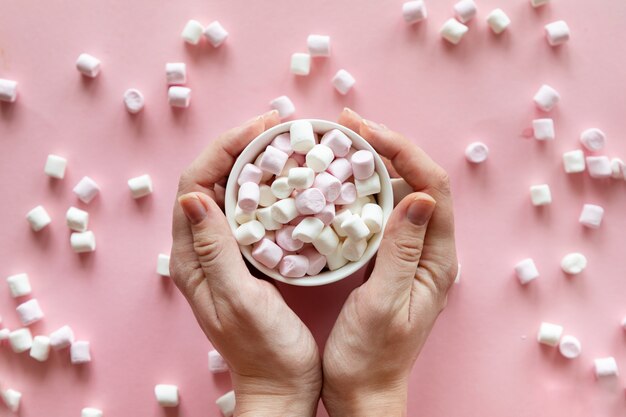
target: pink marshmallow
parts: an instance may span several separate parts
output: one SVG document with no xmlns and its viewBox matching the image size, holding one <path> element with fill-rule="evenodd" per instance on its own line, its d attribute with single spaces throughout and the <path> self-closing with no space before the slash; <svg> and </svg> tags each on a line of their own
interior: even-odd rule
<svg viewBox="0 0 626 417">
<path fill-rule="evenodd" d="M 259 168 L 267 172 L 269 172 L 275 175 L 279 175 L 283 169 L 289 157 L 289 155 L 273 146 L 268 145 L 264 152 L 262 157 L 259 163 Z"/>
<path fill-rule="evenodd" d="M 280 263 L 279 270 L 282 276 L 293 278 L 303 277 L 307 272 L 309 265 L 308 259 L 306 256 L 298 255 L 286 255 Z"/>
<path fill-rule="evenodd" d="M 291 146 L 291 141 L 289 133 L 284 133 L 279 135 L 274 138 L 270 145 L 285 153 L 290 157 L 294 151 Z"/>
<path fill-rule="evenodd" d="M 252 251 L 253 258 L 265 266 L 269 268 L 273 268 L 277 266 L 283 256 L 283 251 L 277 244 L 272 241 L 268 239 L 264 238 L 255 245 Z"/>
<path fill-rule="evenodd" d="M 259 185 L 253 182 L 245 182 L 240 186 L 238 194 L 238 204 L 241 209 L 245 212 L 249 213 L 254 211 L 258 206 L 259 201 L 260 197 L 260 190 Z"/>
<path fill-rule="evenodd" d="M 293 252 L 298 250 L 302 248 L 304 244 L 303 242 L 297 239 L 293 239 L 292 234 L 296 226 L 284 226 L 280 229 L 275 232 L 276 244 L 286 251 Z"/>
<path fill-rule="evenodd" d="M 308 216 L 300 215 L 292 220 L 287 224 L 291 225 L 296 226 L 303 220 Z"/>
<path fill-rule="evenodd" d="M 319 213 L 315 214 L 315 217 L 319 219 L 323 222 L 325 226 L 329 225 L 331 223 L 335 216 L 335 204 L 331 203 L 329 203 L 325 205 L 325 207 Z"/>
<path fill-rule="evenodd" d="M 357 197 L 357 192 L 356 188 L 354 184 L 350 182 L 342 183 L 340 196 L 335 200 L 335 204 L 340 205 L 346 205 L 351 204 L 355 202 Z"/>
<path fill-rule="evenodd" d="M 295 199 L 296 208 L 300 214 L 307 215 L 316 214 L 322 211 L 326 205 L 326 199 L 323 193 L 319 189 L 315 188 L 310 188 L 300 192 Z"/>
<path fill-rule="evenodd" d="M 299 166 L 305 166 L 306 156 L 305 154 L 293 153 L 291 156 L 292 159 L 296 160 Z"/>
<path fill-rule="evenodd" d="M 352 176 L 352 166 L 349 160 L 345 158 L 338 158 L 333 161 L 328 168 L 327 171 L 335 177 L 342 183 Z"/>
<path fill-rule="evenodd" d="M 336 178 L 332 175 L 326 172 L 322 172 L 317 175 L 313 183 L 313 187 L 319 189 L 324 195 L 327 201 L 334 202 L 340 194 L 341 190 L 341 182 Z"/>
<path fill-rule="evenodd" d="M 305 256 L 308 260 L 308 268 L 306 274 L 310 276 L 316 275 L 320 273 L 325 266 L 327 261 L 325 256 L 322 255 L 316 250 L 312 247 L 307 247 L 301 251 L 298 255 Z"/>
<path fill-rule="evenodd" d="M 369 151 L 365 150 L 361 150 L 354 153 L 351 158 L 351 161 L 354 178 L 358 180 L 363 180 L 371 177 L 375 170 L 373 154 Z"/>
<path fill-rule="evenodd" d="M 351 147 L 351 141 L 344 133 L 337 129 L 334 129 L 324 134 L 322 138 L 320 143 L 329 147 L 333 152 L 336 157 L 345 157 L 348 153 Z"/>
<path fill-rule="evenodd" d="M 241 172 L 238 179 L 238 185 L 241 185 L 247 182 L 251 182 L 259 184 L 262 178 L 263 174 L 262 170 L 256 166 L 252 164 L 248 163 L 244 167 Z"/>
</svg>

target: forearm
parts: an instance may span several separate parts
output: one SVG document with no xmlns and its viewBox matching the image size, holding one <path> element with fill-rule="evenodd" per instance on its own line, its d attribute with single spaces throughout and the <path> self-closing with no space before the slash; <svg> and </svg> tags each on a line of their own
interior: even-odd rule
<svg viewBox="0 0 626 417">
<path fill-rule="evenodd" d="M 234 417 L 274 417 L 278 415 L 286 417 L 314 417 L 316 413 L 319 400 L 319 395 L 312 395 L 307 393 L 292 395 L 244 395 L 236 393 L 237 402 Z"/>
<path fill-rule="evenodd" d="M 407 401 L 407 396 L 406 389 L 391 389 L 383 391 L 368 392 L 366 391 L 359 392 L 357 391 L 336 393 L 324 388 L 323 401 L 328 412 L 331 417 L 377 417 L 381 416 L 390 417 L 406 417 Z"/>
</svg>

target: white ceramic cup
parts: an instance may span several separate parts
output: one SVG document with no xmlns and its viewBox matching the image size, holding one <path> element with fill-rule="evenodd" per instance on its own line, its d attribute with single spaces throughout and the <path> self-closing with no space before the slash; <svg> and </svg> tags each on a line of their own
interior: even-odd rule
<svg viewBox="0 0 626 417">
<path fill-rule="evenodd" d="M 375 254 L 380 244 L 382 237 L 381 231 L 370 238 L 365 252 L 360 260 L 356 262 L 350 262 L 335 271 L 324 271 L 317 275 L 298 278 L 288 278 L 283 276 L 276 270 L 267 268 L 252 257 L 252 247 L 240 245 L 241 252 L 252 265 L 265 275 L 282 282 L 300 286 L 317 286 L 336 282 L 354 273 L 364 266 Z M 238 228 L 234 215 L 237 202 L 238 188 L 237 180 L 244 166 L 248 163 L 253 163 L 257 157 L 272 141 L 279 134 L 289 132 L 291 124 L 295 121 L 289 121 L 278 125 L 264 132 L 254 139 L 240 154 L 231 170 L 225 190 L 225 209 L 227 220 L 233 232 Z M 373 153 L 375 161 L 375 169 L 381 179 L 381 191 L 377 196 L 377 201 L 383 211 L 383 229 L 393 209 L 393 194 L 389 174 L 381 158 L 369 143 L 358 134 L 344 126 L 329 121 L 313 119 L 307 119 L 313 126 L 315 132 L 321 134 L 334 129 L 340 130 L 351 139 L 353 148 L 360 150 L 368 150 Z"/>
</svg>

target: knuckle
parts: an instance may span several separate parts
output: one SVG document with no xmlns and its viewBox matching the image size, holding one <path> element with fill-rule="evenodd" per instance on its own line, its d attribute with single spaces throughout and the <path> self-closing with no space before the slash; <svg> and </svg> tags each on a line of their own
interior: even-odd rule
<svg viewBox="0 0 626 417">
<path fill-rule="evenodd" d="M 451 183 L 450 176 L 443 168 L 439 167 L 436 171 L 435 179 L 436 188 L 443 193 L 448 194 L 450 193 Z"/>
<path fill-rule="evenodd" d="M 220 239 L 216 237 L 208 235 L 203 237 L 202 239 L 194 239 L 194 249 L 197 255 L 201 265 L 204 268 L 212 266 L 220 257 L 224 251 L 224 242 Z"/>
<path fill-rule="evenodd" d="M 421 237 L 407 236 L 400 236 L 390 242 L 396 259 L 404 263 L 413 263 L 417 264 L 420 258 L 423 243 L 423 239 Z"/>
</svg>

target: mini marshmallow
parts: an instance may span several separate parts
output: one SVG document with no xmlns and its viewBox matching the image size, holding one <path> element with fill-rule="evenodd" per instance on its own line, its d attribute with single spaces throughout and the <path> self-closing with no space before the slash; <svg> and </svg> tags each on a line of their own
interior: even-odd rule
<svg viewBox="0 0 626 417">
<path fill-rule="evenodd" d="M 275 203 L 277 199 L 271 191 L 271 187 L 265 184 L 259 185 L 259 206 L 264 207 L 268 207 Z"/>
<path fill-rule="evenodd" d="M 0 79 L 0 101 L 2 101 L 11 103 L 16 101 L 17 95 L 17 82 L 12 80 Z"/>
<path fill-rule="evenodd" d="M 30 357 L 40 362 L 44 362 L 48 359 L 50 350 L 50 340 L 48 336 L 39 335 L 34 337 L 31 349 L 30 350 Z"/>
<path fill-rule="evenodd" d="M 178 86 L 171 86 L 168 90 L 168 101 L 170 106 L 180 108 L 185 108 L 189 107 L 190 103 L 191 95 L 191 89 L 186 87 Z"/>
<path fill-rule="evenodd" d="M 341 189 L 342 185 L 340 181 L 336 178 L 330 174 L 326 172 L 320 172 L 316 177 L 313 184 L 313 187 L 320 190 L 323 194 L 327 202 L 335 202 L 341 193 Z"/>
<path fill-rule="evenodd" d="M 353 175 L 356 180 L 364 180 L 370 177 L 374 173 L 375 167 L 373 154 L 369 151 L 365 150 L 361 150 L 356 152 L 352 155 L 350 159 L 352 167 Z"/>
<path fill-rule="evenodd" d="M 271 100 L 269 104 L 271 108 L 277 110 L 281 119 L 289 117 L 294 114 L 296 110 L 295 106 L 291 100 L 288 96 L 283 95 Z"/>
<path fill-rule="evenodd" d="M 626 330 L 626 317 L 624 317 L 621 324 L 623 329 Z"/>
<path fill-rule="evenodd" d="M 484 143 L 480 142 L 473 142 L 468 145 L 465 151 L 465 155 L 467 160 L 472 163 L 478 164 L 483 162 L 487 159 L 489 152 L 489 148 Z"/>
<path fill-rule="evenodd" d="M 326 265 L 326 257 L 322 255 L 318 252 L 312 247 L 307 247 L 299 253 L 299 255 L 307 257 L 309 266 L 306 273 L 307 275 L 312 276 L 319 274 L 323 269 Z"/>
<path fill-rule="evenodd" d="M 309 188 L 299 193 L 295 198 L 295 203 L 299 214 L 305 215 L 309 215 L 316 214 L 322 211 L 326 205 L 326 199 L 323 193 L 319 189 L 315 188 Z"/>
<path fill-rule="evenodd" d="M 66 348 L 70 346 L 74 341 L 74 332 L 69 326 L 65 325 L 57 330 L 50 334 L 50 344 L 53 349 L 58 350 Z"/>
<path fill-rule="evenodd" d="M 293 53 L 291 59 L 291 72 L 296 75 L 305 76 L 309 75 L 310 71 L 311 60 L 311 56 L 307 53 Z"/>
<path fill-rule="evenodd" d="M 256 220 L 256 212 L 247 212 L 243 211 L 238 204 L 235 209 L 234 218 L 238 225 L 239 224 L 243 224 L 253 220 Z"/>
<path fill-rule="evenodd" d="M 364 205 L 361 214 L 361 218 L 368 228 L 371 233 L 378 233 L 382 231 L 383 215 L 382 208 L 378 205 L 369 203 Z"/>
<path fill-rule="evenodd" d="M 219 373 L 228 372 L 229 368 L 227 364 L 219 352 L 215 350 L 211 350 L 208 354 L 209 371 L 214 374 Z"/>
<path fill-rule="evenodd" d="M 153 189 L 152 181 L 149 175 L 146 174 L 141 176 L 135 177 L 128 180 L 128 185 L 131 192 L 132 198 L 137 199 L 146 196 L 152 193 Z"/>
<path fill-rule="evenodd" d="M 534 185 L 530 187 L 530 193 L 532 204 L 535 206 L 539 206 L 548 205 L 552 203 L 552 198 L 550 189 L 549 185 L 545 184 L 539 185 Z"/>
<path fill-rule="evenodd" d="M 186 73 L 186 63 L 166 63 L 165 71 L 166 73 L 166 80 L 168 85 L 176 85 L 185 84 L 187 80 Z"/>
<path fill-rule="evenodd" d="M 454 5 L 454 11 L 456 16 L 460 22 L 465 23 L 469 21 L 475 17 L 477 12 L 477 7 L 474 0 L 462 0 Z"/>
<path fill-rule="evenodd" d="M 12 389 L 5 389 L 7 390 L 0 391 L 0 395 L 7 408 L 13 412 L 18 412 L 22 395 L 19 391 Z"/>
<path fill-rule="evenodd" d="M 457 268 L 457 273 L 454 282 L 455 284 L 459 284 L 461 281 L 461 275 L 462 277 L 461 269 L 461 265 L 462 264 L 458 263 Z"/>
<path fill-rule="evenodd" d="M 51 223 L 51 219 L 49 215 L 43 206 L 39 205 L 31 210 L 27 213 L 26 218 L 30 225 L 33 231 L 37 232 L 41 230 L 47 226 Z"/>
<path fill-rule="evenodd" d="M 321 220 L 314 217 L 307 217 L 300 222 L 293 230 L 292 235 L 293 239 L 299 240 L 305 243 L 312 243 L 319 235 L 325 226 Z"/>
<path fill-rule="evenodd" d="M 262 170 L 263 174 L 260 183 L 264 183 L 270 180 L 273 176 L 274 175 L 270 173 Z M 265 152 L 261 152 L 257 157 L 255 160 L 254 164 L 255 166 L 259 167 L 261 159 L 263 158 Z M 282 175 L 280 176 L 284 176 L 286 175 Z"/>
<path fill-rule="evenodd" d="M 163 407 L 175 407 L 179 405 L 179 393 L 177 385 L 161 384 L 156 385 L 154 390 L 156 399 L 159 405 Z"/>
<path fill-rule="evenodd" d="M 363 255 L 367 247 L 367 239 L 362 239 L 356 240 L 349 237 L 342 243 L 342 256 L 348 260 L 355 262 L 359 260 Z"/>
<path fill-rule="evenodd" d="M 440 33 L 442 38 L 456 46 L 462 39 L 469 29 L 467 26 L 459 22 L 453 18 L 449 18 L 440 29 Z"/>
<path fill-rule="evenodd" d="M 530 0 L 532 7 L 535 8 L 548 4 L 550 0 Z"/>
<path fill-rule="evenodd" d="M 285 199 L 289 197 L 295 189 L 289 185 L 288 177 L 278 177 L 272 182 L 271 186 L 271 190 L 274 196 L 280 199 Z"/>
<path fill-rule="evenodd" d="M 32 289 L 30 284 L 28 275 L 25 273 L 20 273 L 7 277 L 7 283 L 12 297 L 16 298 L 24 296 L 31 294 Z"/>
<path fill-rule="evenodd" d="M 248 182 L 259 184 L 261 180 L 263 173 L 261 169 L 255 165 L 248 163 L 243 168 L 238 178 L 237 182 L 240 186 L 245 183 Z"/>
<path fill-rule="evenodd" d="M 297 120 L 291 124 L 290 129 L 291 146 L 294 151 L 298 153 L 304 154 L 311 150 L 316 145 L 316 138 L 311 123 L 305 120 Z"/>
<path fill-rule="evenodd" d="M 347 71 L 341 68 L 335 75 L 332 80 L 332 83 L 335 88 L 340 94 L 345 95 L 350 91 L 356 82 L 355 78 Z"/>
<path fill-rule="evenodd" d="M 604 214 L 604 210 L 601 206 L 589 204 L 584 204 L 579 220 L 580 223 L 587 227 L 596 229 L 600 227 Z"/>
<path fill-rule="evenodd" d="M 33 341 L 32 334 L 28 328 L 21 328 L 11 332 L 9 335 L 9 342 L 13 351 L 16 353 L 21 353 L 31 349 Z"/>
<path fill-rule="evenodd" d="M 269 268 L 275 268 L 283 257 L 283 249 L 274 242 L 266 238 L 264 238 L 255 245 L 252 251 L 252 257 L 260 263 Z"/>
<path fill-rule="evenodd" d="M 0 343 L 5 340 L 8 340 L 11 332 L 8 328 L 2 328 L 4 329 L 0 329 Z"/>
<path fill-rule="evenodd" d="M 581 273 L 586 268 L 587 264 L 587 259 L 583 254 L 579 253 L 571 253 L 566 255 L 562 258 L 561 265 L 562 269 L 565 273 L 573 275 Z"/>
<path fill-rule="evenodd" d="M 288 177 L 290 170 L 294 168 L 300 167 L 300 164 L 296 158 L 301 156 L 304 160 L 304 155 L 298 154 L 292 154 L 292 157 L 291 157 L 287 160 L 283 169 L 280 174 L 276 177 Z"/>
<path fill-rule="evenodd" d="M 99 409 L 94 408 L 90 407 L 86 407 L 81 410 L 81 417 L 103 417 L 103 412 Z"/>
<path fill-rule="evenodd" d="M 271 206 L 271 213 L 274 220 L 282 224 L 287 223 L 294 219 L 298 216 L 298 212 L 294 198 L 285 198 L 287 199 L 280 200 Z"/>
<path fill-rule="evenodd" d="M 138 89 L 130 88 L 125 91 L 123 97 L 123 101 L 126 108 L 129 113 L 134 114 L 138 113 L 144 108 L 145 104 L 145 100 L 143 95 Z"/>
<path fill-rule="evenodd" d="M 319 213 L 315 214 L 315 218 L 317 218 L 321 220 L 324 225 L 330 225 L 335 216 L 335 205 L 332 203 L 327 203 L 324 207 Z"/>
<path fill-rule="evenodd" d="M 623 161 L 619 158 L 612 158 L 611 161 L 612 178 L 617 179 L 625 179 L 626 181 L 626 166 Z"/>
<path fill-rule="evenodd" d="M 312 243 L 315 248 L 321 255 L 327 256 L 335 250 L 339 244 L 339 239 L 337 235 L 330 226 L 325 226 L 321 233 L 317 237 Z"/>
<path fill-rule="evenodd" d="M 553 88 L 549 86 L 544 84 L 540 88 L 535 95 L 533 99 L 537 107 L 543 111 L 548 112 L 554 108 L 560 99 L 560 94 Z"/>
<path fill-rule="evenodd" d="M 298 190 L 302 190 L 310 188 L 312 186 L 315 179 L 315 171 L 309 167 L 297 167 L 290 170 L 288 176 L 288 185 L 292 188 Z"/>
<path fill-rule="evenodd" d="M 377 201 L 371 196 L 368 196 L 364 197 L 360 197 L 355 200 L 352 204 L 346 205 L 342 208 L 346 208 L 350 210 L 352 214 L 356 214 L 360 216 L 362 212 L 363 207 L 367 204 L 370 203 L 374 203 Z"/>
<path fill-rule="evenodd" d="M 199 22 L 195 20 L 189 20 L 186 24 L 182 31 L 181 36 L 186 43 L 193 45 L 197 45 L 201 39 L 204 29 L 203 25 Z"/>
<path fill-rule="evenodd" d="M 411 24 L 418 22 L 427 18 L 427 11 L 423 0 L 412 0 L 404 3 L 402 7 L 402 12 L 404 20 L 408 23 Z"/>
<path fill-rule="evenodd" d="M 342 248 L 343 244 L 339 243 L 336 249 L 331 253 L 326 255 L 327 265 L 329 270 L 333 271 L 338 269 L 346 265 L 349 261 L 343 257 L 342 252 Z"/>
<path fill-rule="evenodd" d="M 262 170 L 269 172 L 275 175 L 279 175 L 283 169 L 289 156 L 288 154 L 274 147 L 275 146 L 268 145 L 264 152 L 263 156 L 260 161 L 259 166 Z"/>
<path fill-rule="evenodd" d="M 78 56 L 76 63 L 76 67 L 81 74 L 88 77 L 93 78 L 97 77 L 100 71 L 101 67 L 101 61 L 93 56 L 84 53 Z"/>
<path fill-rule="evenodd" d="M 272 141 L 270 145 L 281 151 L 285 153 L 290 157 L 294 152 L 291 146 L 291 142 L 290 133 L 286 132 L 276 136 Z"/>
<path fill-rule="evenodd" d="M 331 51 L 330 42 L 330 36 L 312 34 L 307 37 L 307 45 L 309 53 L 311 57 L 326 57 L 330 56 L 330 49 Z"/>
<path fill-rule="evenodd" d="M 334 202 L 335 204 L 342 205 L 347 205 L 351 204 L 355 202 L 357 198 L 357 192 L 356 188 L 354 184 L 350 182 L 346 182 L 341 185 L 340 195 Z"/>
<path fill-rule="evenodd" d="M 573 151 L 565 152 L 563 155 L 563 159 L 564 169 L 566 173 L 577 173 L 584 172 L 586 168 L 584 151 L 580 150 L 575 150 Z"/>
<path fill-rule="evenodd" d="M 285 251 L 290 252 L 294 252 L 300 250 L 305 243 L 292 235 L 296 227 L 292 225 L 286 225 L 280 229 L 276 231 L 276 244 Z"/>
<path fill-rule="evenodd" d="M 356 214 L 354 214 L 348 218 L 341 224 L 341 228 L 348 238 L 352 238 L 354 240 L 358 240 L 365 239 L 369 235 L 370 231 L 366 224 L 360 216 Z"/>
<path fill-rule="evenodd" d="M 500 34 L 510 25 L 511 21 L 510 19 L 502 9 L 498 8 L 490 12 L 486 20 L 488 24 L 492 30 L 495 34 Z"/>
<path fill-rule="evenodd" d="M 45 174 L 52 178 L 63 179 L 64 177 L 67 164 L 67 160 L 65 158 L 55 155 L 52 154 L 48 155 L 44 169 Z"/>
<path fill-rule="evenodd" d="M 223 417 L 231 417 L 233 416 L 236 404 L 236 398 L 233 389 L 216 400 L 216 404 L 222 413 Z"/>
<path fill-rule="evenodd" d="M 329 147 L 333 152 L 336 157 L 346 157 L 352 146 L 352 142 L 345 133 L 337 129 L 333 129 L 325 133 L 322 137 L 320 143 Z"/>
<path fill-rule="evenodd" d="M 279 265 L 279 270 L 280 274 L 286 277 L 293 278 L 303 277 L 306 273 L 309 267 L 308 262 L 308 258 L 304 256 L 300 255 L 286 255 L 281 261 Z"/>
<path fill-rule="evenodd" d="M 220 23 L 219 21 L 214 21 L 208 25 L 204 31 L 204 35 L 207 39 L 212 45 L 214 47 L 218 47 L 222 45 L 227 38 L 229 34 Z"/>
<path fill-rule="evenodd" d="M 380 193 L 381 189 L 381 185 L 379 176 L 375 171 L 369 178 L 362 180 L 355 179 L 355 185 L 357 192 L 358 197 L 363 197 L 371 195 Z"/>
<path fill-rule="evenodd" d="M 165 254 L 159 254 L 157 258 L 157 262 L 156 273 L 161 276 L 166 277 L 170 277 L 170 270 L 169 266 L 170 262 L 170 256 Z"/>
<path fill-rule="evenodd" d="M 605 133 L 601 130 L 597 128 L 591 128 L 583 131 L 580 135 L 580 141 L 584 147 L 588 150 L 592 152 L 598 151 L 603 149 L 605 145 L 606 141 L 606 137 Z"/>
<path fill-rule="evenodd" d="M 562 326 L 545 322 L 542 322 L 539 330 L 537 335 L 537 339 L 539 343 L 547 345 L 552 347 L 556 347 L 559 343 L 563 332 L 563 328 Z"/>
<path fill-rule="evenodd" d="M 250 245 L 257 242 L 263 238 L 265 233 L 265 229 L 262 224 L 258 220 L 253 220 L 239 226 L 235 231 L 235 237 L 240 245 Z"/>
<path fill-rule="evenodd" d="M 23 326 L 28 326 L 44 318 L 44 314 L 37 300 L 35 299 L 31 299 L 17 306 L 16 311 Z"/>
<path fill-rule="evenodd" d="M 618 369 L 617 363 L 613 357 L 607 357 L 605 358 L 599 358 L 594 360 L 594 364 L 595 374 L 597 378 L 616 376 L 619 374 Z"/>
<path fill-rule="evenodd" d="M 244 182 L 240 187 L 238 193 L 238 204 L 244 212 L 252 212 L 257 209 L 260 197 L 260 193 L 259 184 L 252 182 Z"/>
<path fill-rule="evenodd" d="M 342 183 L 352 176 L 353 172 L 352 171 L 352 165 L 350 161 L 346 158 L 337 158 L 330 164 L 327 170 L 330 174 L 337 178 Z"/>
<path fill-rule="evenodd" d="M 256 219 L 261 222 L 264 227 L 266 231 L 274 231 L 280 229 L 282 226 L 282 224 L 274 220 L 271 213 L 271 206 L 266 207 L 256 210 Z"/>
<path fill-rule="evenodd" d="M 535 139 L 540 140 L 551 140 L 555 139 L 555 135 L 554 126 L 553 120 L 548 118 L 544 118 L 542 119 L 535 119 L 532 123 L 533 127 L 533 131 Z"/>
<path fill-rule="evenodd" d="M 316 144 L 306 155 L 306 164 L 317 173 L 324 171 L 329 167 L 334 158 L 334 154 L 331 148 L 325 145 L 321 144 Z"/>
<path fill-rule="evenodd" d="M 76 232 L 71 234 L 70 239 L 70 243 L 73 250 L 77 253 L 93 252 L 96 248 L 96 242 L 94 233 L 91 231 L 87 231 L 83 232 Z"/>
<path fill-rule="evenodd" d="M 90 343 L 87 341 L 76 341 L 71 344 L 70 351 L 71 363 L 77 365 L 87 363 L 91 361 L 90 347 Z"/>
<path fill-rule="evenodd" d="M 586 159 L 586 164 L 589 174 L 593 178 L 611 178 L 612 174 L 611 162 L 609 158 L 605 156 L 587 156 Z"/>
<path fill-rule="evenodd" d="M 570 38 L 570 30 L 566 22 L 562 20 L 556 21 L 546 25 L 545 27 L 546 37 L 549 45 L 553 46 L 557 46 L 566 43 Z"/>
<path fill-rule="evenodd" d="M 305 154 L 299 153 L 295 153 L 292 155 L 292 159 L 299 165 L 297 166 L 304 166 L 306 161 L 305 160 Z"/>
<path fill-rule="evenodd" d="M 581 355 L 582 347 L 580 341 L 575 337 L 570 335 L 566 335 L 562 337 L 562 338 L 559 344 L 559 350 L 562 355 L 563 356 L 568 359 L 574 359 Z"/>
<path fill-rule="evenodd" d="M 539 273 L 534 262 L 532 258 L 527 258 L 517 263 L 514 268 L 516 274 L 521 284 L 525 285 L 531 281 L 539 277 Z"/>
<path fill-rule="evenodd" d="M 90 177 L 84 176 L 73 189 L 73 193 L 83 202 L 87 204 L 93 200 L 100 191 L 98 184 L 93 180 Z"/>
</svg>

